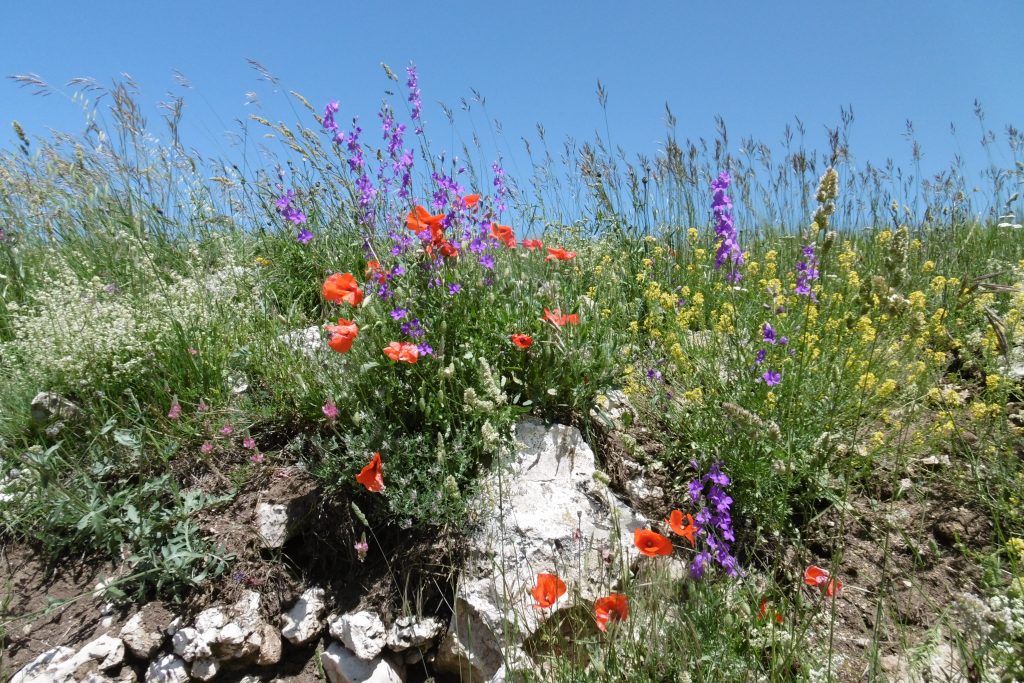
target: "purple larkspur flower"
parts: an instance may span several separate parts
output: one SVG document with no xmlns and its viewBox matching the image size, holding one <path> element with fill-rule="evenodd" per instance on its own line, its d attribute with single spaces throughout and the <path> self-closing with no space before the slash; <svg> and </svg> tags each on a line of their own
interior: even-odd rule
<svg viewBox="0 0 1024 683">
<path fill-rule="evenodd" d="M 428 343 L 424 342 L 417 345 L 418 352 L 422 356 L 433 355 L 433 349 Z"/>
<path fill-rule="evenodd" d="M 461 291 L 462 287 L 459 283 L 451 283 L 448 288 L 451 295 L 456 295 Z"/>
<path fill-rule="evenodd" d="M 312 232 L 307 229 L 303 228 L 299 232 L 296 238 L 298 242 L 302 244 L 306 244 L 312 240 L 314 236 Z"/>
<path fill-rule="evenodd" d="M 776 332 L 773 327 L 770 323 L 767 322 L 763 324 L 762 332 L 763 334 L 763 341 L 768 344 L 775 344 L 777 339 Z"/>
<path fill-rule="evenodd" d="M 662 372 L 654 368 L 650 368 L 647 372 L 648 379 L 655 380 L 659 381 L 663 379 L 663 375 Z"/>
<path fill-rule="evenodd" d="M 695 503 L 704 495 L 704 503 L 694 518 L 699 542 L 703 547 L 694 560 L 690 571 L 695 578 L 701 578 L 704 574 L 707 564 L 713 559 L 729 577 L 735 577 L 740 574 L 736 559 L 731 553 L 731 543 L 735 541 L 730 510 L 733 500 L 724 489 L 731 483 L 729 477 L 722 471 L 719 462 L 713 462 L 704 476 L 690 482 L 689 487 L 691 497 Z"/>
<path fill-rule="evenodd" d="M 782 346 L 783 346 L 787 345 L 789 340 L 787 336 L 781 336 L 780 338 L 779 336 L 777 343 Z"/>
<path fill-rule="evenodd" d="M 495 264 L 493 256 L 489 253 L 485 253 L 478 258 L 480 265 L 487 269 L 493 269 Z"/>
<path fill-rule="evenodd" d="M 401 333 L 407 336 L 415 338 L 422 337 L 425 333 L 423 328 L 419 319 L 417 318 L 405 323 L 401 327 Z"/>
<path fill-rule="evenodd" d="M 779 372 L 769 369 L 763 374 L 761 378 L 765 383 L 769 387 L 775 386 L 781 384 L 781 375 Z"/>
<path fill-rule="evenodd" d="M 703 485 L 699 479 L 690 482 L 688 486 L 689 493 L 693 502 L 697 501 L 703 491 Z"/>
<path fill-rule="evenodd" d="M 323 120 L 323 127 L 325 131 L 332 132 L 336 132 L 338 128 L 333 115 L 338 112 L 340 107 L 338 101 L 329 101 L 325 108 Z"/>
<path fill-rule="evenodd" d="M 416 134 L 421 134 L 423 131 L 421 122 L 422 102 L 421 93 L 418 84 L 418 77 L 417 70 L 414 64 L 412 64 L 406 68 L 407 78 L 406 85 L 409 91 L 408 101 L 411 105 L 411 117 L 413 121 L 417 121 Z"/>
<path fill-rule="evenodd" d="M 406 318 L 410 313 L 409 309 L 400 307 L 394 309 L 390 312 L 390 316 L 395 320 L 401 320 Z"/>
<path fill-rule="evenodd" d="M 796 268 L 796 281 L 794 289 L 795 293 L 801 296 L 807 296 L 813 301 L 817 301 L 816 297 L 813 292 L 810 283 L 818 279 L 819 273 L 817 267 L 818 263 L 815 251 L 815 244 L 810 244 L 802 247 L 803 260 L 797 263 Z"/>
<path fill-rule="evenodd" d="M 767 351 L 764 349 L 759 349 L 755 357 L 755 367 L 760 366 L 764 361 L 767 355 Z"/>
<path fill-rule="evenodd" d="M 733 205 L 731 199 L 727 193 L 727 189 L 731 181 L 731 175 L 726 171 L 722 171 L 712 185 L 713 196 L 712 203 L 712 209 L 715 219 L 715 232 L 719 243 L 715 261 L 716 269 L 720 269 L 728 261 L 731 265 L 728 276 L 729 282 L 736 283 L 742 278 L 737 268 L 744 263 L 744 257 L 738 243 L 738 236 L 733 222 L 732 211 Z"/>
<path fill-rule="evenodd" d="M 711 554 L 707 551 L 701 551 L 695 556 L 690 568 L 691 576 L 696 579 L 699 579 L 703 577 L 705 570 L 705 566 L 712 558 Z"/>
<path fill-rule="evenodd" d="M 495 209 L 499 215 L 504 212 L 506 208 L 506 198 L 508 194 L 508 188 L 505 179 L 505 172 L 499 161 L 492 162 L 492 172 L 494 176 L 492 183 L 494 188 L 494 195 L 493 197 Z"/>
</svg>

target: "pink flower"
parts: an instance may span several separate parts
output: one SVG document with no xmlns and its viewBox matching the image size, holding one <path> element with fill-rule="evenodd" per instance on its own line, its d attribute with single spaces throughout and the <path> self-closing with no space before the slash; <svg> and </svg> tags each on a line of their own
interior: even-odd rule
<svg viewBox="0 0 1024 683">
<path fill-rule="evenodd" d="M 188 351 L 191 355 L 195 356 L 199 354 L 198 350 L 192 347 L 188 347 Z"/>
<path fill-rule="evenodd" d="M 323 406 L 322 410 L 327 419 L 332 422 L 338 417 L 339 411 L 335 403 L 330 399 L 328 399 Z"/>
<path fill-rule="evenodd" d="M 252 450 L 256 449 L 256 443 L 253 437 L 245 437 L 243 440 L 243 447 Z"/>
<path fill-rule="evenodd" d="M 255 464 L 259 464 L 263 462 L 264 458 L 263 454 L 257 451 L 250 455 L 249 458 L 250 461 Z"/>
<path fill-rule="evenodd" d="M 201 401 L 200 402 L 197 407 L 197 412 L 207 412 L 209 409 L 209 407 L 205 402 Z"/>
<path fill-rule="evenodd" d="M 356 550 L 358 558 L 360 562 L 364 561 L 366 556 L 368 552 L 368 545 L 365 539 L 355 543 L 354 548 Z"/>
<path fill-rule="evenodd" d="M 167 414 L 168 419 L 177 420 L 181 413 L 181 407 L 178 401 L 175 399 L 172 403 Z"/>
<path fill-rule="evenodd" d="M 203 454 L 207 454 L 211 453 L 214 449 L 213 443 L 206 441 L 201 445 L 200 450 Z"/>
<path fill-rule="evenodd" d="M 234 431 L 233 426 L 229 423 L 227 423 L 221 427 L 219 431 L 221 435 L 227 436 L 231 435 Z"/>
</svg>

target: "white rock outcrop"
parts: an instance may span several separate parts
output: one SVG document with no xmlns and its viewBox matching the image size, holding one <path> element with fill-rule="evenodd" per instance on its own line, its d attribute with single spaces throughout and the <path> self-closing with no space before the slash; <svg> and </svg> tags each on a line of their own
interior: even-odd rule
<svg viewBox="0 0 1024 683">
<path fill-rule="evenodd" d="M 617 581 L 616 568 L 639 555 L 632 542 L 632 532 L 646 522 L 599 481 L 594 454 L 576 428 L 563 425 L 548 425 L 529 417 L 516 425 L 517 450 L 507 471 L 497 470 L 482 481 L 481 492 L 473 506 L 482 522 L 470 536 L 469 560 L 461 572 L 452 621 L 440 645 L 435 665 L 439 670 L 459 674 L 469 682 L 501 680 L 510 666 L 522 666 L 517 646 L 533 633 L 547 614 L 558 610 L 568 597 L 550 610 L 537 610 L 530 594 L 539 572 L 555 573 L 584 601 L 598 597 Z M 505 661 L 511 652 L 513 662 Z"/>
</svg>

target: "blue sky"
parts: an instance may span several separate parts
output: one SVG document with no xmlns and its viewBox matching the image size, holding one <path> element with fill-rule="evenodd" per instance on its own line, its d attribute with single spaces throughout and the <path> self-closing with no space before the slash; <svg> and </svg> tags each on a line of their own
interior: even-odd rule
<svg viewBox="0 0 1024 683">
<path fill-rule="evenodd" d="M 198 1 L 91 2 L 40 0 L 7 4 L 0 36 L 0 60 L 5 74 L 34 72 L 58 86 L 75 76 L 92 76 L 105 83 L 127 71 L 140 85 L 151 119 L 157 116 L 156 104 L 169 92 L 182 92 L 171 76 L 177 69 L 194 85 L 186 94 L 184 142 L 211 155 L 231 153 L 223 133 L 255 109 L 245 105 L 245 92 L 258 91 L 269 119 L 291 119 L 284 97 L 259 80 L 244 58 L 256 58 L 281 79 L 281 88 L 300 91 L 319 107 L 330 98 L 341 101 L 340 122 L 355 114 L 372 121 L 387 82 L 378 63 L 400 67 L 413 60 L 419 66 L 429 131 L 440 144 L 452 143 L 437 101 L 456 109 L 473 86 L 485 95 L 490 116 L 503 121 L 505 154 L 515 161 L 521 136 L 534 137 L 536 122 L 543 122 L 555 147 L 565 134 L 584 140 L 605 125 L 594 91 L 599 78 L 609 91 L 608 124 L 612 141 L 633 153 L 655 154 L 664 131 L 664 104 L 668 102 L 677 116 L 679 137 L 712 136 L 716 113 L 728 123 L 733 148 L 747 135 L 777 144 L 784 126 L 799 116 L 807 128 L 809 145 L 825 148 L 824 126 L 837 124 L 841 105 L 854 108 L 852 150 L 858 161 L 892 158 L 909 165 L 909 144 L 902 135 L 906 120 L 912 120 L 924 151 L 925 168 L 942 168 L 958 153 L 976 170 L 984 161 L 972 104 L 979 98 L 995 131 L 1020 123 L 1024 102 L 1019 36 L 1024 23 L 1024 1 L 907 0 L 708 2 L 521 1 L 501 3 L 434 2 L 340 3 Z M 16 118 L 33 135 L 48 129 L 79 130 L 83 121 L 80 107 L 62 96 L 40 98 L 6 80 L 0 86 L 0 145 L 14 142 L 9 123 Z M 487 129 L 480 112 L 461 117 L 457 135 L 469 136 L 473 125 Z"/>
</svg>

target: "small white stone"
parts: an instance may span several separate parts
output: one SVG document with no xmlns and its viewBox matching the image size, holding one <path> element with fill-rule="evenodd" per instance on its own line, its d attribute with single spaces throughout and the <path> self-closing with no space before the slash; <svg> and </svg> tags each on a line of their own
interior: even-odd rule
<svg viewBox="0 0 1024 683">
<path fill-rule="evenodd" d="M 367 661 L 357 657 L 339 644 L 332 642 L 321 655 L 321 663 L 330 683 L 401 683 L 404 679 L 404 665 L 395 662 L 390 656 L 380 657 Z"/>
<path fill-rule="evenodd" d="M 324 602 L 325 593 L 322 588 L 310 588 L 304 592 L 298 601 L 288 612 L 281 615 L 281 635 L 293 644 L 299 645 L 308 642 L 318 635 L 322 627 L 321 618 L 326 606 Z"/>
<path fill-rule="evenodd" d="M 220 669 L 220 664 L 214 659 L 210 658 L 196 659 L 191 666 L 191 677 L 203 681 L 208 681 L 216 676 Z"/>
<path fill-rule="evenodd" d="M 435 617 L 429 617 L 419 618 L 409 616 L 398 618 L 387 633 L 387 647 L 394 652 L 399 652 L 413 648 L 418 648 L 430 644 L 439 637 L 444 628 L 443 622 Z"/>
<path fill-rule="evenodd" d="M 168 654 L 152 662 L 147 669 L 145 677 L 145 683 L 187 683 L 189 680 L 189 674 L 188 669 L 184 661 L 177 656 Z"/>
<path fill-rule="evenodd" d="M 172 638 L 172 644 L 175 653 L 187 662 L 190 662 L 198 658 L 211 657 L 212 653 L 207 642 L 195 628 L 189 627 L 185 627 L 176 631 Z"/>
<path fill-rule="evenodd" d="M 330 632 L 332 636 L 342 641 L 347 648 L 359 658 L 368 661 L 377 657 L 385 647 L 387 634 L 383 622 L 376 614 L 368 611 L 361 611 L 346 614 L 336 618 L 330 623 Z"/>
</svg>

